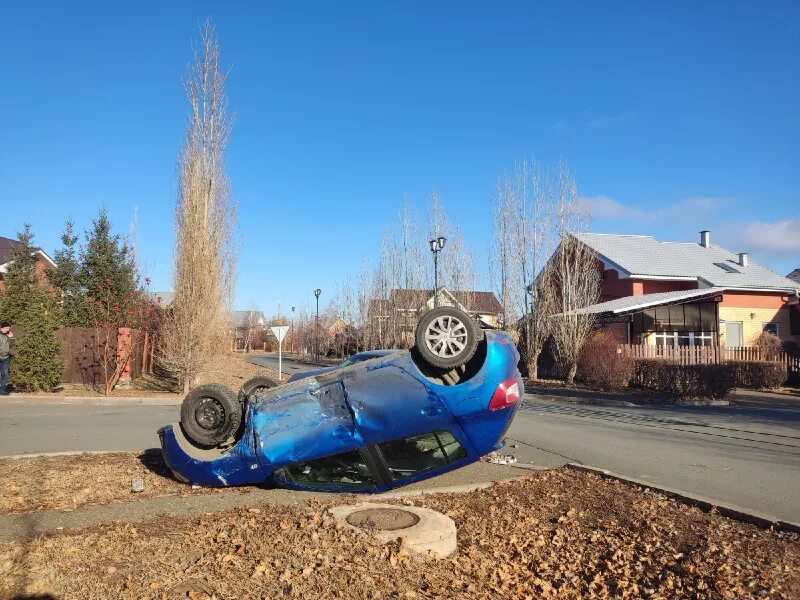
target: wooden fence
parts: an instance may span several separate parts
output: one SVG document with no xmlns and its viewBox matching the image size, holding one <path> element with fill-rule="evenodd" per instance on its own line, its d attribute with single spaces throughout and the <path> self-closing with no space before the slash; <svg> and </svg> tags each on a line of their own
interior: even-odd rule
<svg viewBox="0 0 800 600">
<path fill-rule="evenodd" d="M 106 342 L 104 334 L 93 328 L 60 328 L 55 335 L 62 345 L 60 356 L 65 365 L 64 373 L 62 379 L 62 383 L 79 383 L 89 386 L 101 385 L 104 381 L 103 377 L 102 358 L 103 346 Z M 145 331 L 132 336 L 133 349 L 131 353 L 129 366 L 131 377 L 136 378 L 148 372 L 152 372 L 153 352 L 152 338 Z M 110 341 L 116 348 L 116 335 L 112 335 Z"/>
<path fill-rule="evenodd" d="M 635 359 L 662 359 L 675 361 L 685 365 L 704 364 L 717 364 L 729 361 L 764 361 L 779 362 L 785 365 L 787 370 L 787 377 L 789 381 L 796 382 L 800 380 L 800 357 L 791 355 L 784 352 L 765 352 L 761 349 L 756 347 L 748 347 L 728 348 L 720 346 L 658 346 L 622 344 L 618 347 L 622 353 Z"/>
</svg>

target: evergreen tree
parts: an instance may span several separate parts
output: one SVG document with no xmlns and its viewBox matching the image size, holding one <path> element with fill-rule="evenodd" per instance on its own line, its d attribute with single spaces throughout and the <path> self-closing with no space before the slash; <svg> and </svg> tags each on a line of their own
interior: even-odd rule
<svg viewBox="0 0 800 600">
<path fill-rule="evenodd" d="M 61 344 L 55 335 L 59 325 L 57 305 L 48 292 L 37 285 L 25 310 L 18 319 L 21 333 L 15 347 L 14 357 L 11 363 L 11 380 L 16 388 L 31 391 L 52 391 L 60 384 L 65 364 L 60 360 Z"/>
<path fill-rule="evenodd" d="M 0 295 L 0 321 L 6 321 L 17 324 L 26 312 L 39 286 L 36 271 L 36 264 L 32 253 L 34 249 L 32 245 L 33 237 L 30 224 L 25 224 L 23 231 L 18 233 L 19 244 L 12 249 L 10 257 L 11 262 L 5 275 L 5 289 Z"/>
<path fill-rule="evenodd" d="M 89 312 L 95 313 L 98 309 L 108 316 L 120 309 L 135 294 L 137 285 L 136 267 L 131 250 L 120 236 L 112 233 L 107 211 L 104 206 L 100 211 L 87 234 L 87 243 L 81 254 L 80 285 L 92 307 Z M 98 302 L 104 306 L 98 307 Z M 119 309 L 114 309 L 115 304 Z"/>
<path fill-rule="evenodd" d="M 81 283 L 81 264 L 77 255 L 77 245 L 78 237 L 74 232 L 74 226 L 72 220 L 67 220 L 65 230 L 61 237 L 62 247 L 54 255 L 57 268 L 47 271 L 49 281 L 55 287 L 59 294 L 61 324 L 66 327 L 89 327 L 91 324 L 86 303 L 86 295 Z"/>
</svg>

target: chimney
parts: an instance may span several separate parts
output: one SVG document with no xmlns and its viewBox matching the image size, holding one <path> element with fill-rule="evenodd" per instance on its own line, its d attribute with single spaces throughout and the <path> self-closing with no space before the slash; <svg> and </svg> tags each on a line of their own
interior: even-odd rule
<svg viewBox="0 0 800 600">
<path fill-rule="evenodd" d="M 744 252 L 740 252 L 742 253 L 739 253 L 739 265 L 743 267 L 747 267 L 748 265 L 748 253 Z"/>
<path fill-rule="evenodd" d="M 705 248 L 710 248 L 710 231 L 706 230 L 700 231 L 700 245 Z"/>
</svg>

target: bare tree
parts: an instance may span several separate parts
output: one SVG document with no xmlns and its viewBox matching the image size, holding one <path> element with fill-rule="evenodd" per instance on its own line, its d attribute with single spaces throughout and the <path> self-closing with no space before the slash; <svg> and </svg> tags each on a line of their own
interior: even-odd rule
<svg viewBox="0 0 800 600">
<path fill-rule="evenodd" d="M 258 309 L 254 303 L 246 313 L 243 325 L 244 343 L 244 348 L 245 352 L 249 352 L 256 343 L 260 342 L 263 325 L 260 321 L 262 313 Z"/>
<path fill-rule="evenodd" d="M 445 248 L 439 257 L 439 286 L 454 292 L 459 292 L 467 309 L 471 308 L 477 279 L 474 256 L 459 225 L 450 221 L 438 192 L 434 191 L 431 196 L 429 212 L 429 229 L 430 240 L 442 236 L 447 238 Z"/>
<path fill-rule="evenodd" d="M 232 125 L 228 112 L 225 84 L 228 74 L 221 69 L 219 45 L 211 22 L 206 22 L 201 32 L 201 47 L 196 50 L 185 80 L 185 86 L 190 106 L 186 135 L 178 160 L 179 193 L 175 214 L 176 249 L 174 268 L 174 301 L 163 331 L 162 343 L 165 362 L 175 373 L 185 392 L 208 361 L 225 349 L 229 320 L 236 251 L 233 239 L 236 217 L 225 168 L 224 155 Z"/>
<path fill-rule="evenodd" d="M 556 234 L 553 230 L 554 206 L 557 202 L 551 177 L 547 173 L 543 174 L 535 162 L 523 160 L 516 166 L 513 188 L 513 203 L 517 217 L 514 235 L 518 264 L 516 274 L 522 279 L 521 294 L 518 298 L 524 314 L 522 333 L 523 348 L 529 376 L 533 380 L 538 379 L 538 361 L 545 344 L 552 334 L 552 324 L 551 317 L 555 308 L 552 279 L 548 261 Z"/>
<path fill-rule="evenodd" d="M 516 200 L 514 196 L 511 181 L 506 177 L 497 179 L 496 194 L 492 204 L 493 229 L 492 234 L 492 244 L 489 256 L 489 273 L 492 283 L 495 287 L 503 312 L 503 329 L 508 329 L 514 315 L 518 314 L 515 298 L 519 296 L 519 290 L 513 289 L 520 284 L 519 278 L 515 276 L 519 262 L 514 252 L 515 242 L 514 230 L 517 226 L 516 213 Z"/>
<path fill-rule="evenodd" d="M 587 229 L 588 217 L 581 208 L 576 183 L 565 166 L 561 164 L 556 181 L 557 203 L 555 204 L 554 225 L 560 239 L 559 245 L 549 262 L 551 272 L 553 297 L 556 313 L 552 318 L 553 353 L 556 365 L 569 384 L 573 382 L 577 369 L 577 362 L 582 348 L 594 325 L 594 316 L 582 309 L 596 302 L 599 294 L 600 272 L 598 268 L 597 259 L 592 250 L 582 243 L 572 233 Z"/>
</svg>

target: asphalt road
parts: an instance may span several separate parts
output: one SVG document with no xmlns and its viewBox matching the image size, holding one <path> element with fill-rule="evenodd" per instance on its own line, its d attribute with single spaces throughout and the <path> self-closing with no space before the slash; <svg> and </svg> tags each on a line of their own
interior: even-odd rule
<svg viewBox="0 0 800 600">
<path fill-rule="evenodd" d="M 281 369 L 282 373 L 289 376 L 318 368 L 318 366 L 308 364 L 288 359 L 282 357 Z M 278 358 L 277 353 L 272 353 L 264 355 L 247 357 L 247 360 L 252 363 L 260 365 L 278 371 Z"/>
<path fill-rule="evenodd" d="M 509 432 L 510 443 L 518 447 L 506 449 L 522 462 L 555 467 L 571 460 L 775 516 L 788 521 L 800 522 L 800 406 L 761 407 L 625 408 L 577 405 L 541 400 L 528 396 Z M 156 430 L 164 424 L 178 420 L 178 406 L 0 405 L 0 455 L 64 451 L 135 450 L 158 446 Z"/>
<path fill-rule="evenodd" d="M 528 396 L 507 435 L 518 446 L 512 450 L 522 461 L 542 450 L 559 455 L 566 461 L 602 468 L 620 474 L 776 516 L 781 519 L 800 522 L 800 405 L 729 407 L 650 407 L 624 408 L 578 405 L 536 399 Z"/>
</svg>

